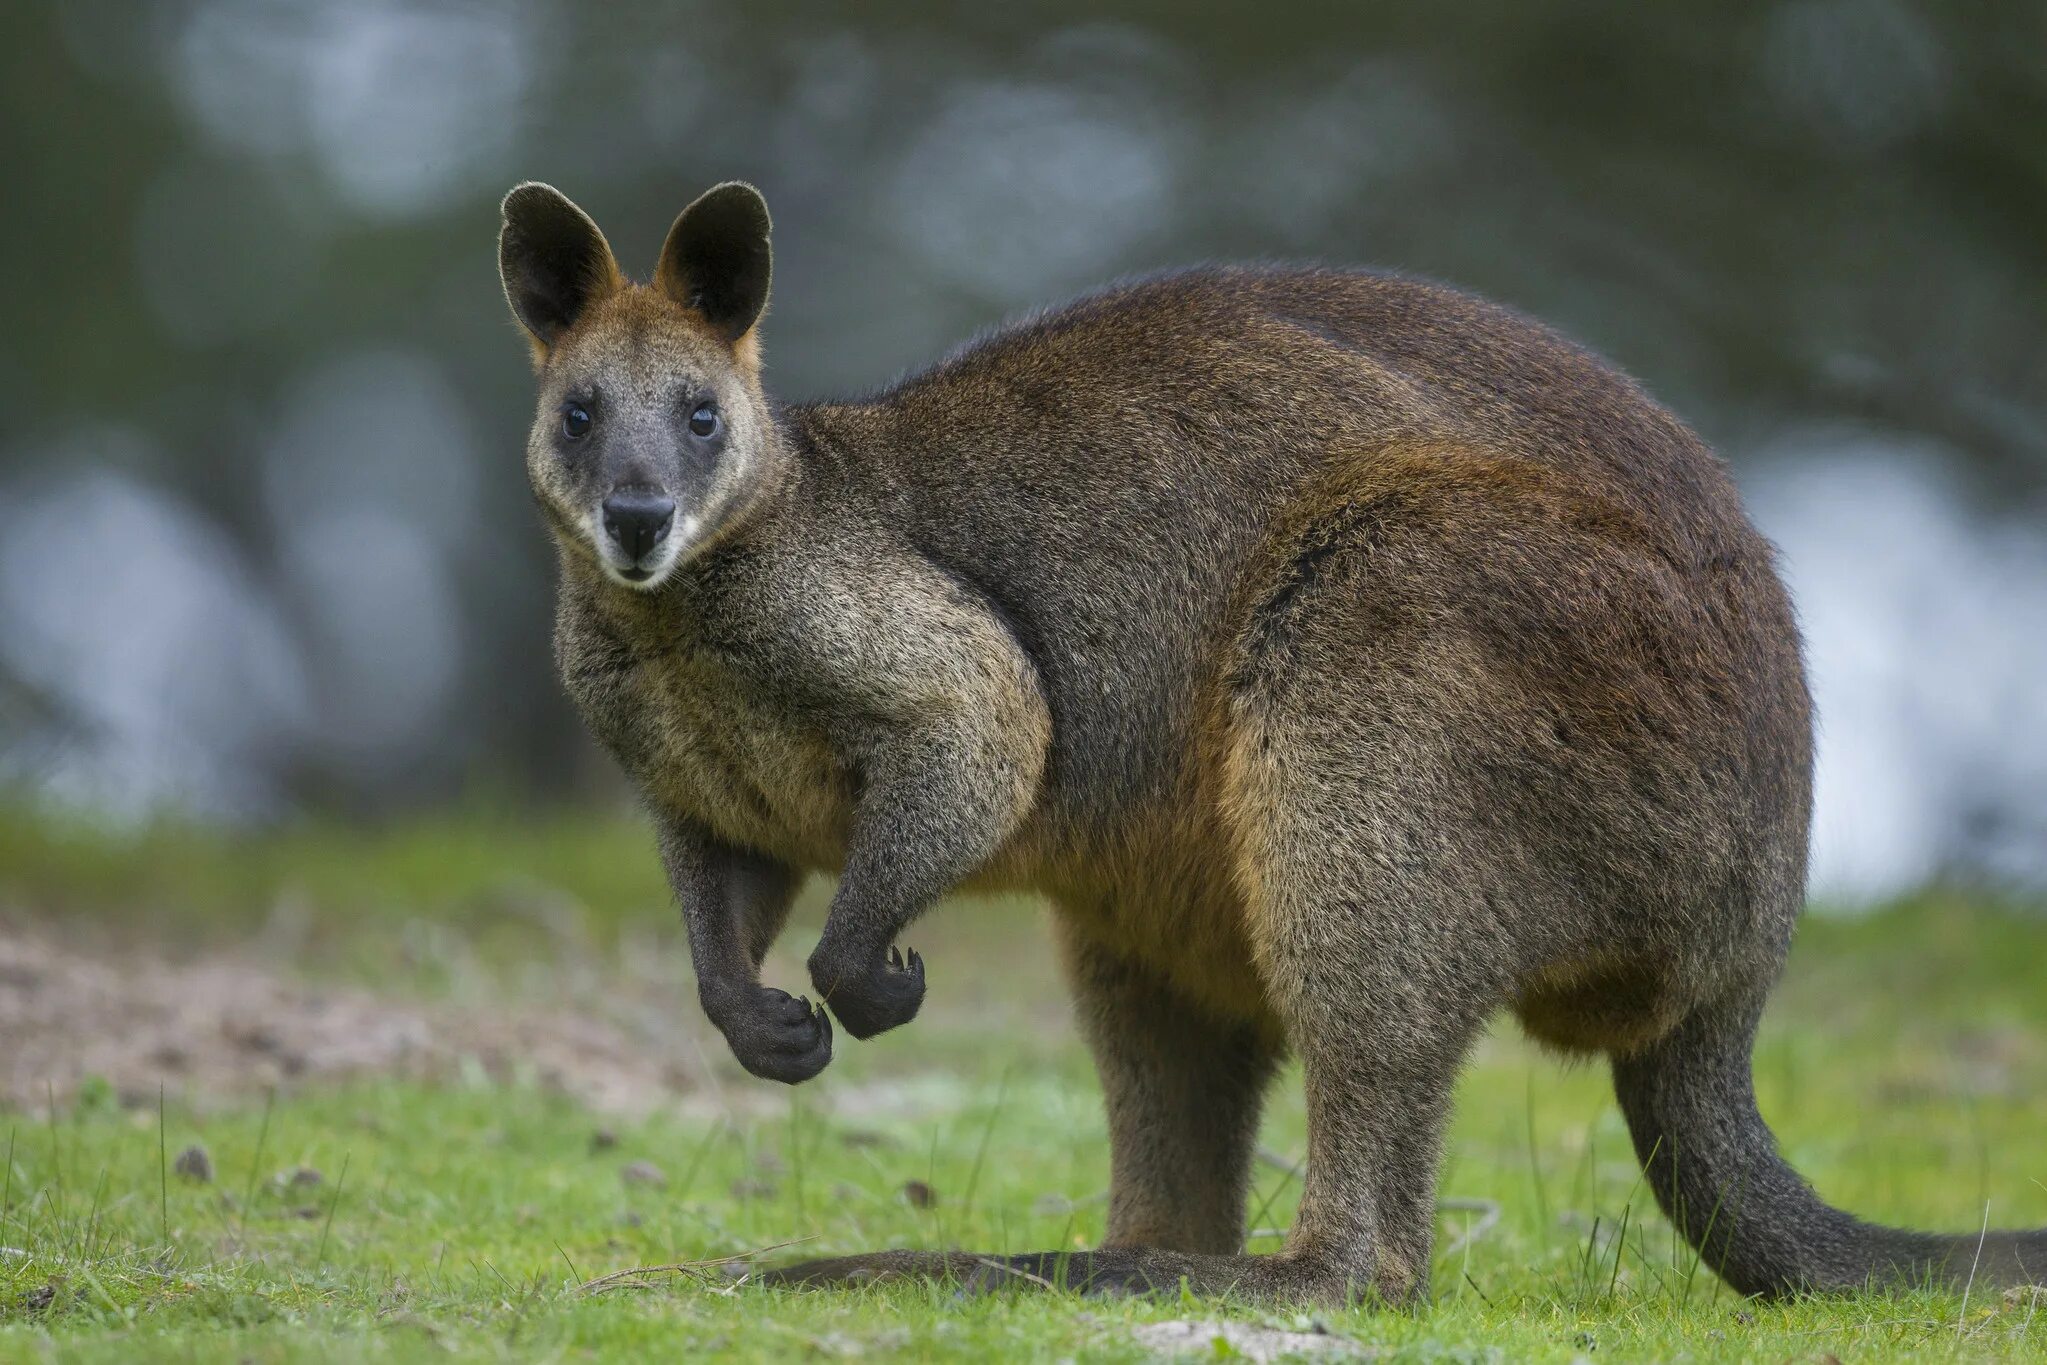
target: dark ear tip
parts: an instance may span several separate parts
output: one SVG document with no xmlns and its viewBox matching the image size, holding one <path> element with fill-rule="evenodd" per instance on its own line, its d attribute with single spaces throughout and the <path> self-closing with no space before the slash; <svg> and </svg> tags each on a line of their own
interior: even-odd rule
<svg viewBox="0 0 2047 1365">
<path fill-rule="evenodd" d="M 506 221 L 542 209 L 560 210 L 567 209 L 575 213 L 581 213 L 569 198 L 553 186 L 537 181 L 525 181 L 513 187 L 501 201 L 501 215 Z"/>
<path fill-rule="evenodd" d="M 729 213 L 746 215 L 756 221 L 761 232 L 765 233 L 771 229 L 771 219 L 765 198 L 761 191 L 749 182 L 734 180 L 716 185 L 699 196 L 691 208 L 710 208 Z"/>
</svg>

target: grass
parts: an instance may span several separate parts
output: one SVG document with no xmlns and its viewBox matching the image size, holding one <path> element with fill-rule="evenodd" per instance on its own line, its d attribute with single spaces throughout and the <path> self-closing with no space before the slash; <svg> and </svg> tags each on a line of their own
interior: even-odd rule
<svg viewBox="0 0 2047 1365">
<path fill-rule="evenodd" d="M 1035 914 L 1016 902 L 942 908 L 912 936 L 932 968 L 926 1018 L 868 1045 L 848 1043 L 818 1082 L 784 1091 L 721 1066 L 702 1101 L 628 1120 L 591 1113 L 529 1081 L 370 1082 L 229 1100 L 195 1095 L 124 1105 L 107 1085 L 0 1114 L 0 1359 L 717 1358 L 1146 1359 L 1138 1324 L 1192 1316 L 1308 1330 L 1311 1319 L 1225 1305 L 1005 1295 L 961 1299 L 945 1288 L 891 1287 L 840 1295 L 786 1295 L 732 1285 L 717 1266 L 661 1270 L 794 1242 L 784 1256 L 896 1245 L 1020 1249 L 1089 1245 L 1102 1231 L 1108 1153 L 1091 1071 L 1068 1026 Z M 568 938 L 604 953 L 667 953 L 686 1005 L 686 970 L 644 830 L 609 818 L 526 820 L 473 809 L 380 832 L 314 826 L 246 839 L 172 827 L 126 836 L 19 814 L 0 819 L 0 913 L 60 925 L 67 937 L 161 944 L 184 955 L 261 936 L 289 918 L 296 970 L 428 996 L 536 979 Z M 1857 1359 L 1902 1354 L 1957 1360 L 2047 1359 L 2047 1307 L 1979 1291 L 1749 1304 L 1704 1272 L 1647 1200 L 1601 1069 L 1546 1060 L 1503 1027 L 1482 1045 L 1461 1090 L 1443 1195 L 1499 1204 L 1498 1225 L 1440 1260 L 1426 1312 L 1325 1314 L 1318 1326 L 1407 1360 Z M 1759 1090 L 1789 1156 L 1828 1197 L 1868 1217 L 1950 1228 L 2047 1223 L 2047 914 L 1952 894 L 1926 896 L 1866 918 L 1811 920 L 1758 1053 Z M 1280 1162 L 1265 1162 L 1253 1201 L 1259 1231 L 1284 1227 L 1299 1187 Z M 474 950 L 466 976 L 397 946 L 423 921 Z M 1264 1141 L 1283 1156 L 1303 1145 L 1297 1076 L 1277 1094 Z M 793 984 L 818 921 L 813 894 L 769 970 Z M 215 1177 L 204 1184 L 170 1170 L 192 1144 L 209 1152 Z M 1445 1249 L 1478 1215 L 1451 1211 L 1440 1224 Z"/>
</svg>

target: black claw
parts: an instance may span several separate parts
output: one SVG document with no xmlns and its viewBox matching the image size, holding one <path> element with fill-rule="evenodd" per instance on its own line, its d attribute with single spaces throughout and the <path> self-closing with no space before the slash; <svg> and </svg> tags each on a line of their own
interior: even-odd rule
<svg viewBox="0 0 2047 1365">
<path fill-rule="evenodd" d="M 855 969 L 844 966 L 848 955 L 814 954 L 811 966 L 813 984 L 818 986 L 837 1024 L 855 1039 L 866 1039 L 910 1021 L 917 1014 L 926 990 L 921 956 L 889 943 L 875 956 L 850 955 L 864 964 Z"/>
</svg>

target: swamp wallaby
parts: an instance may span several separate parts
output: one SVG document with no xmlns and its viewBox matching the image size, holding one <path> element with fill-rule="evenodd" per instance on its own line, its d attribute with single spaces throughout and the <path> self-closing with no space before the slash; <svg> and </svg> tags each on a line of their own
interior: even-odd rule
<svg viewBox="0 0 2047 1365">
<path fill-rule="evenodd" d="M 949 888 L 1029 888 L 1049 898 L 1083 1030 L 1099 1065 L 1114 1152 L 1107 1246 L 1093 1253 L 987 1257 L 892 1251 L 779 1271 L 782 1284 L 1010 1270 L 1093 1288 L 1177 1287 L 1271 1299 L 1412 1301 L 1427 1289 L 1435 1182 L 1453 1082 L 1474 1035 L 1502 1007 L 1556 1049 L 1609 1055 L 1621 1104 L 1661 1206 L 1731 1284 L 1749 1294 L 1856 1288 L 1874 1280 L 2047 1279 L 2047 1231 L 1945 1237 L 1874 1227 L 1826 1205 L 1780 1158 L 1751 1091 L 1750 1046 L 1803 899 L 1812 729 L 1792 608 L 1723 468 L 1687 428 L 1611 367 L 1521 316 L 1439 286 L 1387 275 L 1273 268 L 1204 268 L 1125 285 L 996 333 L 869 400 L 782 408 L 763 393 L 757 330 L 770 285 L 769 213 L 751 186 L 719 185 L 675 220 L 649 286 L 626 281 L 596 224 L 553 188 L 523 184 L 504 200 L 500 272 L 539 371 L 527 468 L 560 550 L 559 668 L 592 729 L 643 791 L 686 922 L 703 1007 L 749 1072 L 797 1083 L 828 1064 L 836 1021 L 859 1039 L 912 1020 L 924 994 L 923 964 L 898 936 Z M 1247 1178 L 1263 1090 L 1287 1050 L 1303 1061 L 1310 1133 L 1302 1205 L 1282 1253 L 1242 1256 Z M 842 876 L 809 970 L 821 1007 L 760 982 L 760 965 L 802 876 L 826 868 Z"/>
</svg>

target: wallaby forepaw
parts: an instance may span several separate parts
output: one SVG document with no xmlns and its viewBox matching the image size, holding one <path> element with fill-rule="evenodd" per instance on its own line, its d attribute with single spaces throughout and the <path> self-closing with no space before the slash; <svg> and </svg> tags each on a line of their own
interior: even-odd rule
<svg viewBox="0 0 2047 1365">
<path fill-rule="evenodd" d="M 892 946 L 885 953 L 874 956 L 863 968 L 848 971 L 813 958 L 811 978 L 835 1016 L 852 1036 L 863 1040 L 913 1020 L 920 1008 L 926 989 L 923 960 L 914 949 L 905 954 Z"/>
<path fill-rule="evenodd" d="M 815 1077 L 831 1060 L 833 1029 L 824 1006 L 771 987 L 760 987 L 747 1009 L 719 1022 L 734 1055 L 744 1068 L 757 1077 L 793 1084 Z"/>
</svg>

